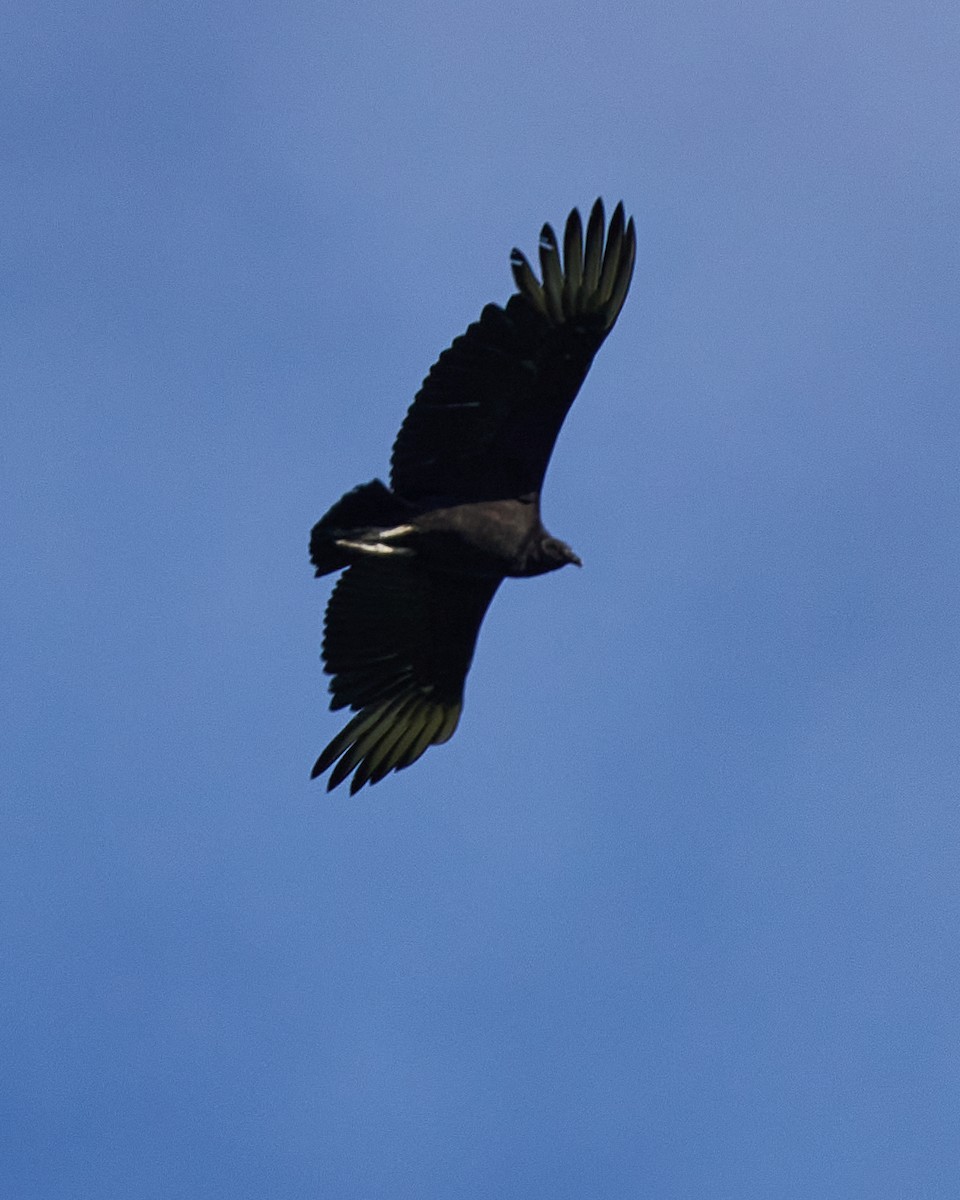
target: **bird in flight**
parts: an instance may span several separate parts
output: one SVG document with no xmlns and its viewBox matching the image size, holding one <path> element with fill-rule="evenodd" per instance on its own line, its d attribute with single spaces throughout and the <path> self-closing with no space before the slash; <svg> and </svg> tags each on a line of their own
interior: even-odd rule
<svg viewBox="0 0 960 1200">
<path fill-rule="evenodd" d="M 606 232 L 603 205 L 598 198 L 584 230 L 576 208 L 566 221 L 562 253 L 552 226 L 544 224 L 539 241 L 540 280 L 519 249 L 509 257 L 516 288 L 505 307 L 488 303 L 477 320 L 440 355 L 408 410 L 392 449 L 390 487 L 376 479 L 345 494 L 311 530 L 310 555 L 317 577 L 343 570 L 326 608 L 322 652 L 325 671 L 331 675 L 331 710 L 349 708 L 356 714 L 316 760 L 311 779 L 331 769 L 328 791 L 352 775 L 351 793 L 415 762 L 431 746 L 451 739 L 461 715 L 465 680 L 485 613 L 504 578 L 536 576 L 581 561 L 568 545 L 549 534 L 541 522 L 539 493 L 558 432 L 596 354 L 622 309 L 635 266 L 635 226 L 618 203 Z"/>
</svg>

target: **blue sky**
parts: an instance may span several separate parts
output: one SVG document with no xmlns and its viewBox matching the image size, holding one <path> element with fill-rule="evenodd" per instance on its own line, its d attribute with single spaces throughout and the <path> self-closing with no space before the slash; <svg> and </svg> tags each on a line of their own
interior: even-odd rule
<svg viewBox="0 0 960 1200">
<path fill-rule="evenodd" d="M 4 1193 L 19 1198 L 383 1198 L 950 1198 L 960 1171 L 960 763 L 958 597 L 960 11 L 943 4 L 386 5 L 31 4 L 5 15 L 0 213 L 4 679 L 0 768 L 4 972 L 0 1040 Z M 546 524 L 580 553 L 586 568 L 502 588 L 483 628 L 456 739 L 355 800 L 308 782 L 310 764 L 334 731 L 317 654 L 327 585 L 310 578 L 308 528 L 345 488 L 386 472 L 393 434 L 431 361 L 486 303 L 509 295 L 508 252 L 599 195 L 625 201 L 639 228 L 633 291 L 563 430 L 544 492 Z"/>
</svg>

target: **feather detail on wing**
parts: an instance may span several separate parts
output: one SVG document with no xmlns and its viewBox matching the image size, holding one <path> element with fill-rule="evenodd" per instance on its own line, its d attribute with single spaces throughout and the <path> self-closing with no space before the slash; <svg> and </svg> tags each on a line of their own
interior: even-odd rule
<svg viewBox="0 0 960 1200">
<path fill-rule="evenodd" d="M 636 239 L 633 219 L 625 224 L 623 205 L 617 204 L 604 241 L 604 211 L 599 199 L 592 209 L 585 236 L 577 209 L 570 214 L 564 231 L 562 264 L 557 236 L 548 224 L 541 231 L 539 257 L 542 279 L 538 279 L 525 256 L 515 248 L 510 258 L 517 291 L 503 308 L 487 304 L 480 317 L 440 357 L 428 375 L 409 410 L 393 447 L 391 481 L 395 492 L 407 500 L 438 498 L 463 502 L 521 496 L 539 491 L 558 432 L 596 353 L 622 309 L 635 265 Z"/>
<path fill-rule="evenodd" d="M 481 623 L 500 581 L 468 578 L 428 571 L 414 564 L 398 564 L 395 560 L 388 565 L 375 561 L 353 564 L 338 581 L 327 610 L 323 646 L 325 669 L 331 674 L 332 710 L 349 707 L 358 713 L 330 743 L 316 762 L 311 778 L 334 766 L 327 788 L 332 789 L 353 773 L 351 793 L 415 762 L 429 746 L 449 740 L 456 728 L 462 708 L 464 683 Z"/>
</svg>

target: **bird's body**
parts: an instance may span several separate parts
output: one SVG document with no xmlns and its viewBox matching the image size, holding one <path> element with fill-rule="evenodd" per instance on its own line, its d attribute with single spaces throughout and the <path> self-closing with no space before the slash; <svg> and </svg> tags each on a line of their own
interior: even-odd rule
<svg viewBox="0 0 960 1200">
<path fill-rule="evenodd" d="M 416 557 L 421 565 L 450 573 L 482 577 L 523 577 L 541 574 L 575 560 L 575 556 L 558 554 L 554 548 L 561 544 L 547 534 L 541 522 L 537 498 L 499 500 L 434 507 L 411 506 L 403 522 L 392 525 L 373 525 L 351 530 L 327 530 L 319 522 L 317 540 L 328 536 L 339 566 L 378 557 Z"/>
<path fill-rule="evenodd" d="M 414 400 L 393 447 L 390 489 L 377 479 L 346 494 L 312 529 L 310 552 L 317 576 L 346 568 L 328 604 L 323 645 L 324 667 L 331 676 L 332 708 L 352 707 L 356 715 L 316 761 L 314 778 L 335 764 L 328 786 L 333 788 L 353 772 L 352 792 L 414 762 L 430 746 L 450 739 L 460 717 L 464 682 L 483 617 L 503 578 L 536 576 L 580 561 L 570 548 L 547 532 L 540 517 L 540 488 L 558 431 L 595 354 L 621 310 L 634 268 L 635 236 L 632 219 L 625 227 L 622 204 L 614 211 L 605 248 L 603 206 L 597 200 L 584 237 L 576 209 L 565 228 L 563 267 L 553 229 L 544 225 L 540 247 L 542 285 L 516 249 L 510 260 L 518 289 L 504 308 L 488 304 L 479 319 L 440 356 Z"/>
</svg>

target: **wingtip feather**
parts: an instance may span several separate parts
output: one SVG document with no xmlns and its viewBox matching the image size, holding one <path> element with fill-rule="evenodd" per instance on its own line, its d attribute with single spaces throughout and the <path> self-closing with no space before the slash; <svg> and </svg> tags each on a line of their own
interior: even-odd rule
<svg viewBox="0 0 960 1200">
<path fill-rule="evenodd" d="M 437 704 L 409 694 L 371 711 L 363 710 L 329 743 L 314 765 L 310 778 L 314 780 L 332 767 L 326 788 L 329 793 L 350 778 L 350 794 L 354 795 L 364 786 L 379 782 L 392 772 L 404 769 L 419 759 L 431 745 L 440 744 L 452 737 L 459 721 L 462 706 L 459 702 Z"/>
<path fill-rule="evenodd" d="M 564 282 L 557 239 L 553 229 L 549 224 L 544 224 L 541 230 L 539 244 L 539 253 L 543 283 L 543 289 L 549 314 L 556 323 L 563 321 L 563 294 Z"/>
<path fill-rule="evenodd" d="M 632 280 L 636 257 L 636 240 L 634 223 L 631 217 L 625 232 L 618 265 L 609 297 L 605 304 L 605 320 L 608 327 L 612 326 L 621 311 Z"/>
<path fill-rule="evenodd" d="M 597 299 L 600 306 L 609 300 L 620 263 L 624 229 L 624 208 L 621 201 L 616 206 L 608 228 L 606 246 L 603 257 L 603 262 L 597 287 Z"/>
<path fill-rule="evenodd" d="M 583 231 L 579 212 L 575 207 L 568 217 L 564 235 L 564 273 L 563 306 L 566 316 L 576 315 L 577 301 L 581 289 L 583 274 Z"/>
<path fill-rule="evenodd" d="M 591 210 L 586 233 L 583 279 L 584 294 L 589 297 L 596 291 L 602 259 L 605 219 L 602 198 L 598 197 Z"/>
<path fill-rule="evenodd" d="M 564 230 L 562 265 L 558 239 L 551 225 L 545 223 L 540 233 L 539 252 L 542 281 L 538 280 L 527 259 L 516 247 L 511 254 L 511 267 L 518 290 L 543 315 L 556 325 L 586 314 L 599 314 L 605 330 L 611 329 L 622 307 L 631 282 L 636 250 L 635 226 L 632 218 L 627 222 L 623 201 L 618 201 L 607 228 L 602 198 L 598 197 L 591 209 L 585 233 L 579 211 L 575 207 L 569 214 Z"/>
<path fill-rule="evenodd" d="M 510 258 L 511 268 L 518 291 L 526 297 L 543 316 L 549 315 L 543 289 L 527 259 L 519 249 L 513 248 Z"/>
</svg>

